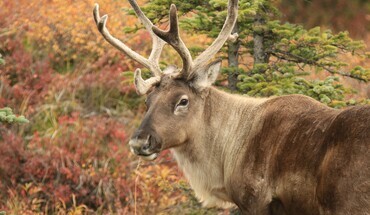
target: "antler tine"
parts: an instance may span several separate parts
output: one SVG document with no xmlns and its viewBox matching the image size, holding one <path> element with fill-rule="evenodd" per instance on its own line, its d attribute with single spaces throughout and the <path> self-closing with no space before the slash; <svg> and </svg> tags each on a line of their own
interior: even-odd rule
<svg viewBox="0 0 370 215">
<path fill-rule="evenodd" d="M 158 59 L 161 52 L 164 44 L 155 40 L 153 36 L 154 41 L 153 42 L 153 49 L 151 54 L 151 58 L 147 59 L 131 49 L 122 42 L 116 38 L 112 36 L 106 27 L 106 24 L 108 17 L 107 15 L 100 17 L 99 10 L 99 5 L 96 3 L 93 11 L 94 19 L 99 31 L 108 42 L 119 50 L 127 55 L 134 60 L 141 64 L 152 72 L 154 76 L 161 76 L 161 71 L 158 64 Z M 145 22 L 142 17 L 146 17 L 142 13 L 140 9 L 139 9 L 142 15 L 139 18 L 142 20 L 143 24 L 148 22 Z M 133 2 L 135 6 L 135 4 L 137 3 Z"/>
<path fill-rule="evenodd" d="M 236 22 L 237 18 L 238 8 L 238 0 L 229 0 L 228 5 L 228 14 L 222 29 L 218 36 L 212 44 L 202 53 L 194 60 L 194 68 L 200 68 L 204 67 L 211 58 L 213 58 L 216 53 L 221 49 L 223 45 L 228 39 Z"/>
<path fill-rule="evenodd" d="M 176 6 L 173 4 L 171 4 L 170 11 L 170 18 L 169 16 L 170 27 L 167 32 L 160 29 L 155 26 L 152 27 L 154 33 L 173 47 L 179 54 L 182 59 L 183 63 L 183 67 L 181 73 L 181 75 L 186 77 L 191 71 L 193 64 L 192 58 L 190 52 L 182 40 L 179 34 L 178 19 Z"/>
<path fill-rule="evenodd" d="M 146 80 L 143 79 L 141 75 L 141 71 L 139 68 L 135 70 L 134 77 L 134 82 L 136 90 L 136 91 L 139 95 L 143 95 L 147 93 L 152 86 L 156 84 L 160 81 L 160 76 L 155 76 L 150 78 Z"/>
<path fill-rule="evenodd" d="M 156 35 L 154 33 L 152 29 L 153 25 L 154 26 L 152 22 L 146 17 L 140 8 L 135 0 L 129 0 L 130 5 L 131 5 L 135 12 L 135 13 L 142 23 L 146 29 L 150 34 L 152 38 L 153 43 L 152 45 L 152 49 L 151 53 L 149 57 L 149 61 L 154 61 L 158 66 L 160 55 L 166 42 L 161 39 Z"/>
</svg>

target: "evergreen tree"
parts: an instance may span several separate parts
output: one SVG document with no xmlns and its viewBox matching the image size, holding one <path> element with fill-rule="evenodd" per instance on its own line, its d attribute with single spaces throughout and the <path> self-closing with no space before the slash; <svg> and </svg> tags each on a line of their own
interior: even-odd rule
<svg viewBox="0 0 370 215">
<path fill-rule="evenodd" d="M 349 53 L 365 57 L 363 42 L 352 40 L 345 31 L 335 34 L 328 30 L 323 31 L 318 27 L 307 30 L 301 26 L 287 23 L 282 23 L 278 20 L 279 12 L 269 0 L 240 0 L 238 20 L 233 32 L 239 35 L 237 39 L 229 42 L 222 51 L 221 55 L 228 60 L 228 66 L 222 70 L 227 76 L 229 89 L 253 96 L 266 96 L 290 94 L 294 93 L 308 95 L 330 106 L 339 107 L 355 103 L 354 101 L 344 102 L 344 94 L 354 92 L 345 88 L 339 81 L 340 75 L 366 82 L 370 79 L 370 70 L 357 66 L 348 71 L 343 71 L 347 64 L 338 58 L 342 54 Z M 141 8 L 155 24 L 167 22 L 168 11 L 171 3 L 176 4 L 180 15 L 188 14 L 187 17 L 180 18 L 180 28 L 190 34 L 204 34 L 214 39 L 220 31 L 227 13 L 227 0 L 152 0 Z M 310 80 L 304 77 L 313 72 L 321 72 L 326 71 L 332 75 L 323 80 Z M 239 63 L 240 58 L 244 59 L 249 58 L 253 59 L 253 68 L 248 68 Z M 198 47 L 189 47 L 194 55 L 203 49 Z"/>
</svg>

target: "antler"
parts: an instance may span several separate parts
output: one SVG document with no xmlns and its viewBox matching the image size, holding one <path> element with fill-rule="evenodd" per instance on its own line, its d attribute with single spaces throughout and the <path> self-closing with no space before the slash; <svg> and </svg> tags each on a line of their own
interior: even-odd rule
<svg viewBox="0 0 370 215">
<path fill-rule="evenodd" d="M 170 8 L 170 27 L 168 31 L 164 31 L 159 29 L 155 26 L 152 27 L 154 33 L 162 39 L 168 43 L 178 52 L 181 57 L 183 61 L 183 68 L 181 72 L 181 76 L 186 78 L 190 78 L 193 68 L 200 69 L 200 70 L 206 66 L 209 60 L 221 49 L 223 45 L 228 39 L 231 35 L 231 33 L 237 19 L 238 5 L 238 0 L 229 0 L 228 5 L 228 14 L 222 29 L 218 36 L 212 44 L 202 53 L 193 61 L 191 55 L 189 51 L 181 39 L 179 35 L 178 21 L 177 14 L 176 6 L 172 4 Z"/>
<path fill-rule="evenodd" d="M 170 8 L 170 27 L 168 31 L 161 30 L 152 24 L 152 23 L 143 13 L 135 0 L 129 0 L 129 2 L 133 8 L 136 14 L 151 36 L 153 41 L 152 50 L 149 58 L 145 58 L 128 47 L 122 42 L 111 35 L 106 27 L 107 15 L 100 17 L 98 4 L 95 5 L 93 13 L 95 21 L 100 32 L 107 41 L 115 47 L 130 57 L 150 70 L 155 76 L 144 81 L 141 76 L 141 70 L 137 69 L 135 72 L 135 83 L 138 94 L 144 94 L 154 85 L 159 82 L 162 72 L 159 66 L 159 58 L 164 46 L 166 42 L 172 46 L 179 54 L 183 62 L 183 67 L 180 75 L 188 80 L 194 72 L 200 72 L 207 64 L 210 59 L 221 49 L 223 45 L 230 36 L 237 18 L 238 0 L 229 0 L 228 5 L 228 14 L 222 29 L 215 41 L 202 53 L 193 61 L 190 52 L 180 37 L 179 32 L 178 20 L 176 6 L 172 4 Z"/>
<path fill-rule="evenodd" d="M 182 59 L 183 63 L 183 67 L 181 72 L 180 74 L 186 77 L 191 70 L 192 70 L 193 64 L 192 58 L 190 52 L 182 40 L 179 34 L 179 32 L 178 19 L 176 6 L 173 4 L 171 4 L 170 9 L 170 14 L 169 18 L 170 24 L 170 28 L 166 31 L 164 31 L 160 29 L 155 26 L 152 27 L 153 32 L 162 39 L 172 46 L 179 54 Z"/>
<path fill-rule="evenodd" d="M 155 35 L 152 29 L 153 25 L 151 21 L 146 17 L 137 4 L 135 0 L 129 0 L 129 2 L 133 8 L 136 14 L 146 29 L 150 34 L 153 41 L 151 54 L 150 54 L 149 58 L 145 58 L 136 52 L 131 49 L 122 42 L 116 38 L 111 35 L 106 27 L 106 24 L 108 17 L 107 15 L 100 17 L 99 10 L 99 5 L 96 3 L 93 11 L 94 19 L 99 31 L 108 42 L 119 50 L 126 54 L 131 58 L 150 70 L 154 77 L 150 78 L 145 81 L 142 79 L 140 70 L 135 70 L 135 83 L 138 94 L 145 94 L 150 88 L 154 84 L 159 82 L 162 72 L 159 66 L 159 58 L 164 46 L 167 43 Z"/>
</svg>

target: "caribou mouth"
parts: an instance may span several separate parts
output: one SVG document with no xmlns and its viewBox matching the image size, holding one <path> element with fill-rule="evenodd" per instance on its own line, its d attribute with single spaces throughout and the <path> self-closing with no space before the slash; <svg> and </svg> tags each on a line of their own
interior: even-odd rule
<svg viewBox="0 0 370 215">
<path fill-rule="evenodd" d="M 160 152 L 156 153 L 157 152 L 149 153 L 140 153 L 139 151 L 139 153 L 136 151 L 131 147 L 130 146 L 130 151 L 137 156 L 138 156 L 144 160 L 148 161 L 152 161 L 156 159 L 158 157 L 159 153 Z"/>
<path fill-rule="evenodd" d="M 146 155 L 139 155 L 142 159 L 148 161 L 152 161 L 156 159 L 158 157 L 159 153 L 152 153 L 154 154 Z"/>
</svg>

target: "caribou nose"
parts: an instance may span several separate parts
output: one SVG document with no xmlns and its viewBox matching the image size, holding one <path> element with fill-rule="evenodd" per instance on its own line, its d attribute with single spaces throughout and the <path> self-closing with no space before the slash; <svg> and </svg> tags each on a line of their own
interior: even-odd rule
<svg viewBox="0 0 370 215">
<path fill-rule="evenodd" d="M 134 138 L 136 139 L 131 139 L 129 142 L 130 148 L 133 153 L 137 155 L 140 155 L 147 154 L 148 149 L 150 149 L 151 145 L 149 140 L 150 136 L 149 135 L 147 139 L 140 139 Z"/>
</svg>

